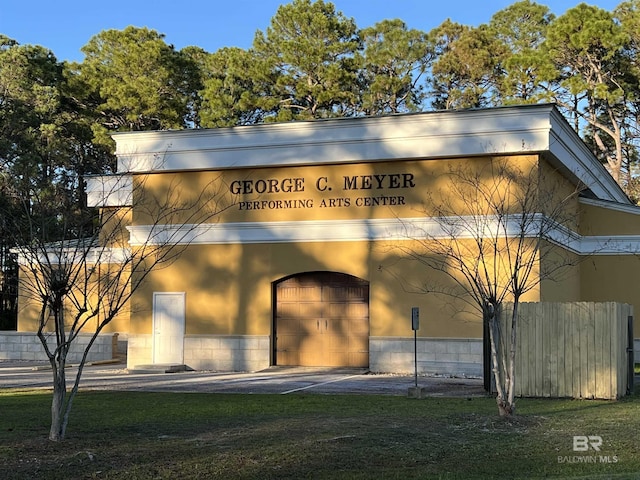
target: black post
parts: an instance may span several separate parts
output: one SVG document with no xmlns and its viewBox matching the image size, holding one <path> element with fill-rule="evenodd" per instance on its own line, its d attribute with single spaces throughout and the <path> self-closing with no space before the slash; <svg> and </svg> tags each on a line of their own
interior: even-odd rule
<svg viewBox="0 0 640 480">
<path fill-rule="evenodd" d="M 418 385 L 418 380 L 417 359 L 417 330 L 414 330 L 414 368 L 415 386 L 417 389 Z"/>
<path fill-rule="evenodd" d="M 417 357 L 417 331 L 419 328 L 419 307 L 412 307 L 412 329 L 414 332 L 414 370 L 415 386 L 417 390 L 418 384 L 418 380 Z"/>
</svg>

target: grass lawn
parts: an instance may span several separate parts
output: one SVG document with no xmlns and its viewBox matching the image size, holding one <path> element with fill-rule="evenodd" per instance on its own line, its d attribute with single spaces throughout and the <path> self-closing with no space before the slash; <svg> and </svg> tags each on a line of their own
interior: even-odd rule
<svg viewBox="0 0 640 480">
<path fill-rule="evenodd" d="M 379 479 L 599 478 L 640 478 L 640 388 L 635 395 L 617 402 L 527 399 L 518 401 L 518 415 L 511 422 L 498 418 L 493 398 L 454 399 L 436 398 L 418 400 L 395 396 L 333 395 L 255 395 L 116 392 L 80 392 L 75 401 L 65 442 L 48 442 L 50 394 L 40 392 L 0 391 L 0 479 L 212 479 Z M 573 451 L 573 436 L 601 436 L 601 451 Z"/>
</svg>

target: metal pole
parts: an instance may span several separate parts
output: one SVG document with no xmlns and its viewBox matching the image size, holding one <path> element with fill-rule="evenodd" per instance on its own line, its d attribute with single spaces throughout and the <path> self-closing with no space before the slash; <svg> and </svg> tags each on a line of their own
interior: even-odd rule
<svg viewBox="0 0 640 480">
<path fill-rule="evenodd" d="M 418 383 L 417 362 L 417 330 L 414 330 L 414 369 L 415 385 L 416 389 L 418 387 Z"/>
<path fill-rule="evenodd" d="M 414 332 L 414 375 L 416 391 L 418 387 L 418 378 L 417 361 L 417 331 L 419 328 L 419 307 L 412 307 L 412 329 Z"/>
</svg>

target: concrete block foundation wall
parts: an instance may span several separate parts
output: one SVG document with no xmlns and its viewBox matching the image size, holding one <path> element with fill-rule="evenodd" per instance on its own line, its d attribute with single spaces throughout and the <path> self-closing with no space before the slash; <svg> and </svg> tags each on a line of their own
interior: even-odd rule
<svg viewBox="0 0 640 480">
<path fill-rule="evenodd" d="M 127 353 L 127 368 L 132 369 L 137 366 L 151 364 L 153 359 L 152 354 L 152 336 L 149 334 L 145 335 L 137 334 L 128 334 Z"/>
<path fill-rule="evenodd" d="M 435 374 L 476 377 L 482 377 L 482 339 L 457 339 L 441 338 L 437 339 L 417 338 L 417 370 L 419 374 Z M 414 338 L 410 337 L 401 338 L 395 337 L 370 337 L 370 370 L 374 372 L 382 372 L 412 374 L 415 369 Z"/>
<path fill-rule="evenodd" d="M 271 364 L 270 355 L 271 344 L 269 336 L 188 336 L 184 337 L 184 365 L 197 370 L 230 371 L 256 371 L 268 368 Z M 482 376 L 482 341 L 478 339 L 418 339 L 418 373 L 423 374 L 435 374 L 469 376 Z M 414 347 L 413 338 L 384 337 L 371 337 L 370 342 L 370 370 L 379 373 L 401 373 L 410 374 L 414 372 Z M 128 335 L 127 367 L 131 369 L 141 365 L 148 365 L 153 363 L 151 335 Z"/>
<path fill-rule="evenodd" d="M 270 340 L 268 336 L 185 336 L 185 363 L 192 368 L 203 370 L 230 371 L 256 371 L 265 369 L 270 366 Z"/>
<path fill-rule="evenodd" d="M 35 332 L 0 332 L 0 360 L 27 361 L 48 361 L 44 350 L 40 341 Z M 93 344 L 87 358 L 88 362 L 101 361 L 115 359 L 118 351 L 114 351 L 114 345 L 117 345 L 118 341 L 114 342 L 115 335 L 100 335 Z M 67 363 L 80 363 L 83 352 L 91 339 L 91 335 L 84 335 L 80 334 L 74 342 L 67 358 Z M 55 342 L 55 337 L 50 340 Z"/>
<path fill-rule="evenodd" d="M 270 340 L 268 336 L 187 336 L 184 340 L 184 363 L 195 370 L 237 371 L 256 371 L 270 367 Z M 482 339 L 433 339 L 417 338 L 418 373 L 482 377 Z M 88 361 L 92 362 L 127 357 L 127 368 L 152 363 L 152 335 L 116 335 L 99 335 L 89 354 Z M 397 373 L 412 374 L 414 370 L 414 340 L 410 337 L 370 337 L 370 370 L 379 373 Z M 47 361 L 44 351 L 35 333 L 29 332 L 0 332 L 0 360 L 31 361 Z M 88 334 L 79 337 L 68 358 L 68 362 L 75 363 L 80 361 L 82 351 L 90 339 Z M 635 363 L 640 363 L 640 339 L 635 339 Z"/>
<path fill-rule="evenodd" d="M 270 367 L 270 340 L 268 336 L 184 336 L 184 365 L 196 370 L 231 371 L 257 371 Z M 128 335 L 127 368 L 133 369 L 137 366 L 153 364 L 153 340 L 151 335 Z"/>
</svg>

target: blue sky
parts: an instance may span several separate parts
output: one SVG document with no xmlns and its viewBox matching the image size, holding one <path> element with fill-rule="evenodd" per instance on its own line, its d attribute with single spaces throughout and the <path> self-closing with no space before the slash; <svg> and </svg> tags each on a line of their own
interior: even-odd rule
<svg viewBox="0 0 640 480">
<path fill-rule="evenodd" d="M 111 0 L 107 2 L 94 2 L 86 0 L 0 0 L 0 32 L 22 44 L 36 44 L 51 49 L 59 60 L 82 61 L 81 47 L 93 36 L 103 30 L 124 28 L 130 25 L 150 28 L 164 34 L 166 42 L 180 49 L 189 45 L 196 45 L 211 53 L 225 46 L 250 47 L 256 30 L 265 30 L 279 6 L 288 0 L 203 0 L 199 2 L 179 2 L 175 0 Z M 469 25 L 476 25 L 487 22 L 494 13 L 515 2 L 514 0 L 333 0 L 335 7 L 348 17 L 353 17 L 358 27 L 365 28 L 385 19 L 400 18 L 411 28 L 429 31 L 446 19 Z M 556 16 L 578 4 L 580 0 L 539 0 L 538 3 L 546 4 Z M 586 2 L 611 11 L 621 0 L 594 0 Z"/>
</svg>

